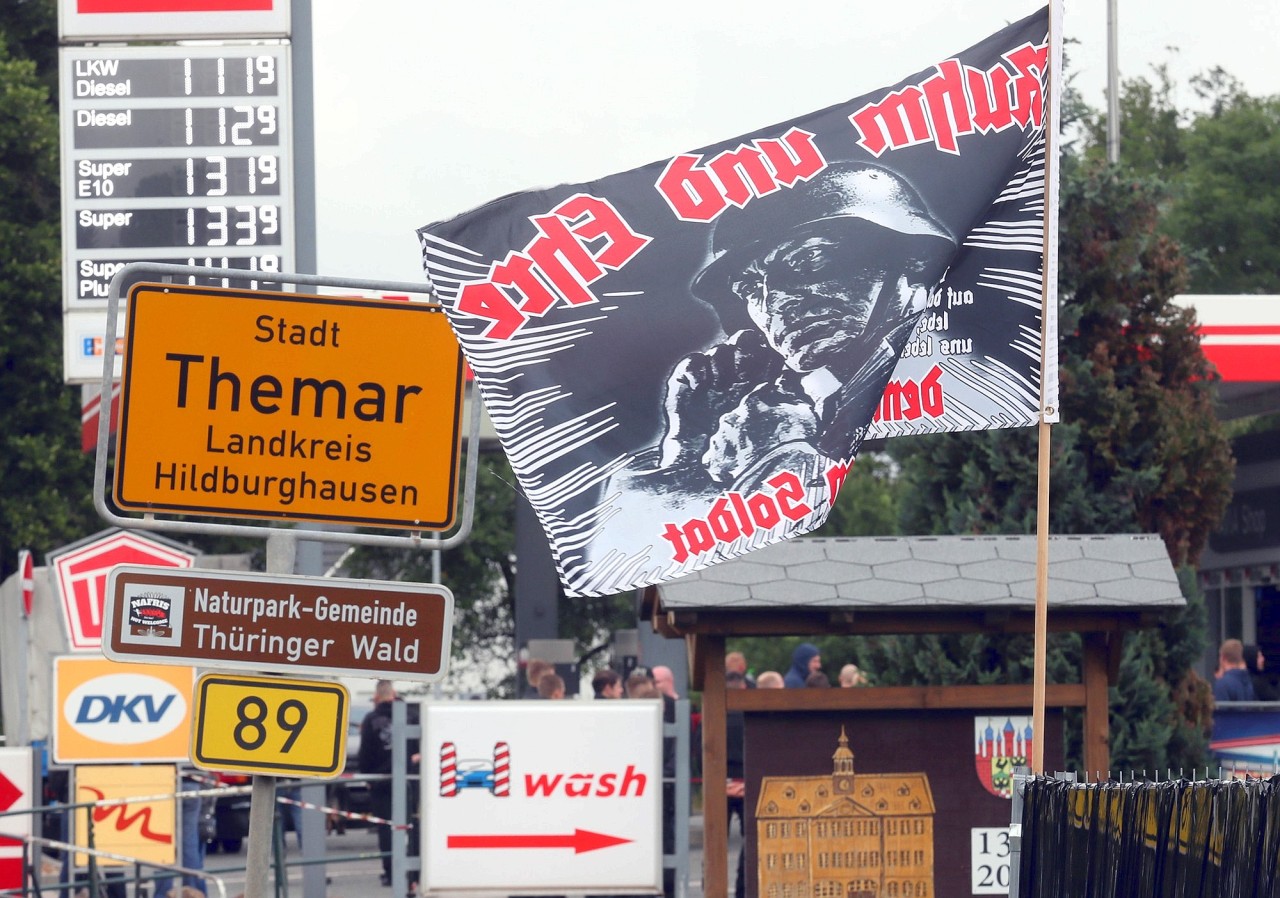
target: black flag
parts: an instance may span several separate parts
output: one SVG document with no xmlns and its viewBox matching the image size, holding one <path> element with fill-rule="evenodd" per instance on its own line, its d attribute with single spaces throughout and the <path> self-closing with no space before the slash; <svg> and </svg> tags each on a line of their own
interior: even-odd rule
<svg viewBox="0 0 1280 898">
<path fill-rule="evenodd" d="M 1046 9 L 891 87 L 808 115 L 593 182 L 511 195 L 419 231 L 428 276 L 455 329 L 517 478 L 545 529 L 568 595 L 601 595 L 660 582 L 817 527 L 823 522 L 865 437 L 1031 425 L 1041 420 L 1041 376 L 1048 382 L 1044 407 L 1056 409 L 1056 350 L 1040 336 L 1046 230 L 1054 218 L 1045 176 L 1046 136 L 1053 131 L 1048 93 L 1052 58 Z"/>
</svg>

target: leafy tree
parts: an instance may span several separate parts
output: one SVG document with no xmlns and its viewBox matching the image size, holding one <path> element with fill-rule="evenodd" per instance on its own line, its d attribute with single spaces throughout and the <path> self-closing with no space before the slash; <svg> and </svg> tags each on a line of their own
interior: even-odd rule
<svg viewBox="0 0 1280 898">
<path fill-rule="evenodd" d="M 1280 169 L 1280 96 L 1251 98 L 1221 79 L 1199 82 L 1207 90 L 1226 84 L 1216 95 L 1211 112 L 1197 117 L 1185 137 L 1186 169 L 1180 180 L 1179 198 L 1168 215 L 1167 231 L 1198 251 L 1199 265 L 1194 269 L 1190 290 L 1199 293 L 1280 293 L 1280 186 L 1275 175 Z"/>
<path fill-rule="evenodd" d="M 29 60 L 34 64 L 39 79 L 56 103 L 57 89 L 57 9 L 55 0 L 10 0 L 0 11 L 0 43 L 6 47 L 10 56 Z"/>
<path fill-rule="evenodd" d="M 1158 65 L 1153 68 L 1154 81 L 1143 77 L 1124 80 L 1121 85 L 1119 108 L 1121 120 L 1119 156 L 1123 166 L 1134 173 L 1163 177 L 1167 180 L 1180 174 L 1186 166 L 1186 152 L 1183 138 L 1188 116 L 1178 109 L 1175 85 L 1167 65 Z M 1105 160 L 1107 140 L 1107 118 L 1105 114 L 1086 107 L 1079 110 L 1079 120 L 1087 137 L 1082 148 L 1084 157 L 1095 163 Z"/>
<path fill-rule="evenodd" d="M 1176 88 L 1165 66 L 1156 67 L 1154 82 L 1143 78 L 1124 81 L 1121 103 L 1122 124 L 1119 167 L 1125 172 L 1162 178 L 1170 187 L 1160 231 L 1179 241 L 1191 263 L 1190 293 L 1280 293 L 1280 184 L 1274 174 L 1280 167 L 1280 97 L 1251 97 L 1237 80 L 1219 67 L 1192 79 L 1191 85 L 1202 109 L 1191 114 L 1177 109 Z M 1084 117 L 1089 140 L 1084 152 L 1093 159 L 1103 156 L 1105 144 L 1105 117 L 1089 113 Z"/>
<path fill-rule="evenodd" d="M 58 123 L 51 88 L 56 78 L 55 8 L 52 2 L 22 1 L 0 7 L 0 356 L 0 516 L 0 572 L 14 570 L 17 549 L 27 547 L 40 553 L 82 536 L 96 527 L 91 498 L 92 458 L 80 451 L 79 392 L 62 383 Z"/>
<path fill-rule="evenodd" d="M 60 178 L 58 123 L 56 101 L 57 71 L 56 6 L 52 0 L 14 0 L 0 6 L 0 393 L 5 399 L 0 405 L 0 577 L 16 567 L 16 552 L 23 547 L 41 553 L 81 538 L 103 526 L 92 505 L 94 455 L 82 452 L 80 434 L 80 390 L 63 384 L 60 240 Z M 204 537 L 191 540 L 209 552 L 262 551 L 260 541 Z"/>
<path fill-rule="evenodd" d="M 515 572 L 514 543 L 514 497 L 509 485 L 513 477 L 504 455 L 485 453 L 480 460 L 473 531 L 459 547 L 441 553 L 440 580 L 455 596 L 455 614 L 452 640 L 453 662 L 460 662 L 466 674 L 450 678 L 455 688 L 464 692 L 496 690 L 510 692 L 514 682 L 513 648 L 514 618 L 510 596 Z M 431 552 L 366 546 L 358 548 L 347 564 L 344 574 L 365 578 L 413 582 L 433 582 Z"/>
</svg>

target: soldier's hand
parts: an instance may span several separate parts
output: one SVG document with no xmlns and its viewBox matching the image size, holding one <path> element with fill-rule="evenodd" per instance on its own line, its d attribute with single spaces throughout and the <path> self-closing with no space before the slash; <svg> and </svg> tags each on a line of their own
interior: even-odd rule
<svg viewBox="0 0 1280 898">
<path fill-rule="evenodd" d="M 798 442 L 812 443 L 817 437 L 819 425 L 813 405 L 805 398 L 786 392 L 772 382 L 756 388 L 747 394 L 737 406 L 721 418 L 717 429 L 711 436 L 703 462 L 711 478 L 720 483 L 731 484 L 754 464 L 781 446 Z"/>
<path fill-rule="evenodd" d="M 769 383 L 781 373 L 784 364 L 779 354 L 766 344 L 761 333 L 751 329 L 737 332 L 729 340 L 706 351 L 691 354 L 678 363 L 668 378 L 664 403 L 665 429 L 661 447 L 660 466 L 664 468 L 698 463 L 707 449 L 711 434 L 717 429 L 721 416 L 736 406 L 748 392 L 759 385 Z"/>
</svg>

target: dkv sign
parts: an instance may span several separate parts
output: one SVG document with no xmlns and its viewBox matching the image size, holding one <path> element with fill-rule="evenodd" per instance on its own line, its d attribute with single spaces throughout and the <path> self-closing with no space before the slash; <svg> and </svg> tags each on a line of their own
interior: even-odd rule
<svg viewBox="0 0 1280 898">
<path fill-rule="evenodd" d="M 433 823 L 423 829 L 423 891 L 468 890 L 545 893 L 549 890 L 661 892 L 662 704 L 657 701 L 556 702 L 539 701 L 424 706 L 422 730 L 430 736 L 422 748 L 423 815 Z"/>
<path fill-rule="evenodd" d="M 189 737 L 191 726 L 190 700 L 195 678 L 194 668 L 159 665 L 135 666 L 97 658 L 69 656 L 55 659 L 54 677 L 55 713 L 53 740 L 54 760 L 59 763 L 90 763 L 119 760 L 138 761 L 185 761 L 189 756 Z"/>
</svg>

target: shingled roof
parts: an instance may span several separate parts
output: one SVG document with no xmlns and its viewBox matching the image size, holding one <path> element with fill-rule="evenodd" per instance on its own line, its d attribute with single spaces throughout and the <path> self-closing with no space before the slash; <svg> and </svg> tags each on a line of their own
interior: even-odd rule
<svg viewBox="0 0 1280 898">
<path fill-rule="evenodd" d="M 1024 610 L 1035 606 L 1036 544 L 1035 536 L 914 536 L 875 538 L 794 538 L 659 586 L 660 607 L 665 611 L 806 608 L 908 610 L 937 610 L 969 608 Z M 1100 609 L 1154 611 L 1185 605 L 1176 574 L 1159 535 L 1058 535 L 1049 538 L 1049 609 L 1069 610 Z"/>
</svg>

